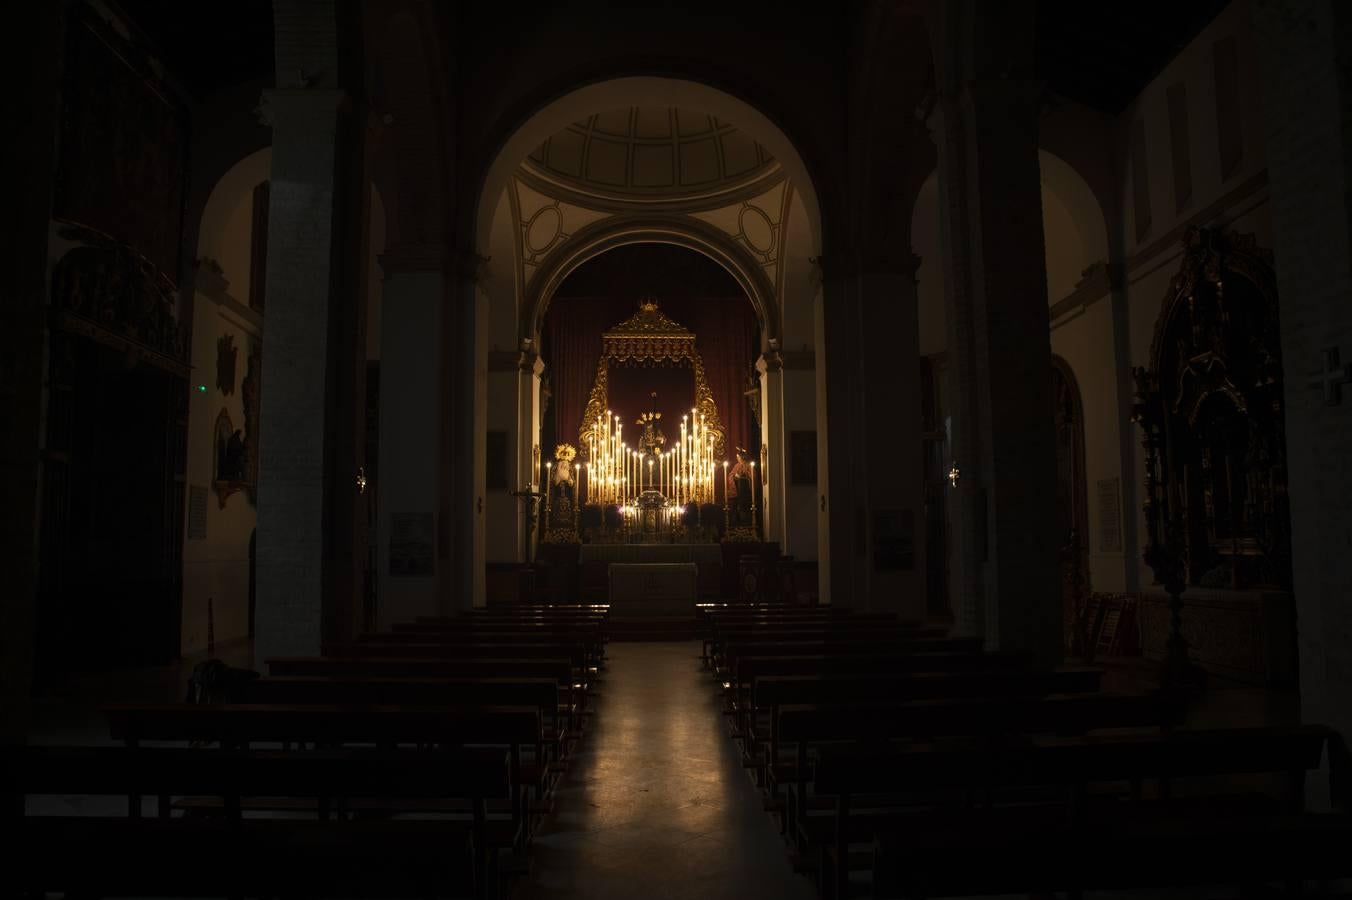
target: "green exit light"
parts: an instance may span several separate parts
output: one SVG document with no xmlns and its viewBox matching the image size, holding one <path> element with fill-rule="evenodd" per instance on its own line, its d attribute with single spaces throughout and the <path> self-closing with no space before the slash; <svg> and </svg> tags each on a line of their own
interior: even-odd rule
<svg viewBox="0 0 1352 900">
<path fill-rule="evenodd" d="M 198 387 L 199 392 L 205 393 L 207 390 L 207 386 L 204 384 L 200 384 Z"/>
</svg>

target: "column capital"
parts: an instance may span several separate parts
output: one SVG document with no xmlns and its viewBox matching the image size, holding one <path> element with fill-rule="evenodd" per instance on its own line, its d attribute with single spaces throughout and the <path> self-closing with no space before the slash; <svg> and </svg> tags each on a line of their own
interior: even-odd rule
<svg viewBox="0 0 1352 900">
<path fill-rule="evenodd" d="M 474 250 L 465 248 L 458 248 L 454 254 L 455 266 L 455 273 L 457 280 L 469 284 L 476 284 L 486 277 L 486 267 L 491 261 L 491 257 L 481 255 Z"/>
<path fill-rule="evenodd" d="M 777 373 L 783 370 L 785 364 L 783 356 L 776 345 L 767 349 L 756 361 L 756 370 L 763 374 Z"/>
<path fill-rule="evenodd" d="M 520 342 L 517 364 L 521 372 L 537 376 L 541 375 L 545 367 L 544 363 L 540 355 L 535 341 L 530 338 L 523 338 Z"/>
<path fill-rule="evenodd" d="M 839 281 L 848 279 L 858 272 L 858 260 L 852 256 L 844 254 L 824 254 L 809 259 L 813 267 L 812 276 L 815 283 L 820 284 L 830 281 Z"/>
</svg>

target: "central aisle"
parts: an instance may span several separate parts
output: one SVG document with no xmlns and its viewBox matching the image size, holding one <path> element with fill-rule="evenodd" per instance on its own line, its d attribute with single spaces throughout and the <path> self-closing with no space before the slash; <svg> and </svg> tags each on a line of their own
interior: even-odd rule
<svg viewBox="0 0 1352 900">
<path fill-rule="evenodd" d="M 712 678 L 700 668 L 698 643 L 612 643 L 594 717 L 557 794 L 556 812 L 544 823 L 533 847 L 532 874 L 514 891 L 513 900 L 544 900 L 548 898 L 633 898 L 645 900 L 769 897 L 809 900 L 816 895 L 806 878 L 793 874 L 782 843 L 726 732 Z"/>
</svg>

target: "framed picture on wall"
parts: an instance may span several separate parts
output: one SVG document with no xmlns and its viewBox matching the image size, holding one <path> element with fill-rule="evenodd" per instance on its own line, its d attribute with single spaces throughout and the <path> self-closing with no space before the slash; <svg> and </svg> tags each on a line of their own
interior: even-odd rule
<svg viewBox="0 0 1352 900">
<path fill-rule="evenodd" d="M 817 436 L 815 431 L 790 431 L 789 436 L 789 453 L 790 485 L 814 486 L 817 482 Z"/>
</svg>

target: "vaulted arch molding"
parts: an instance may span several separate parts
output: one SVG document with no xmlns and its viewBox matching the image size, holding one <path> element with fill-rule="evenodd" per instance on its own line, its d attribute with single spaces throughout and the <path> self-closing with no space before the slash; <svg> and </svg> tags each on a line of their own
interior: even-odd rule
<svg viewBox="0 0 1352 900">
<path fill-rule="evenodd" d="M 473 221 L 475 247 L 488 247 L 497 199 L 521 164 L 540 144 L 575 122 L 598 111 L 655 104 L 700 110 L 732 123 L 758 141 L 777 160 L 793 186 L 797 199 L 807 209 L 813 254 L 820 253 L 823 240 L 822 215 L 816 181 L 794 143 L 776 123 L 756 106 L 708 84 L 682 79 L 647 76 L 613 78 L 583 86 L 542 106 L 511 132 L 498 149 L 479 182 Z"/>
<path fill-rule="evenodd" d="M 755 310 L 761 330 L 763 347 L 780 335 L 780 316 L 774 288 L 762 269 L 751 256 L 712 226 L 693 220 L 676 220 L 666 218 L 630 218 L 603 222 L 577 233 L 559 253 L 553 254 L 544 267 L 536 273 L 527 289 L 523 322 L 528 331 L 521 337 L 538 341 L 548 307 L 559 287 L 572 272 L 591 259 L 622 246 L 646 243 L 661 243 L 681 247 L 704 255 L 725 269 L 740 286 Z"/>
</svg>

